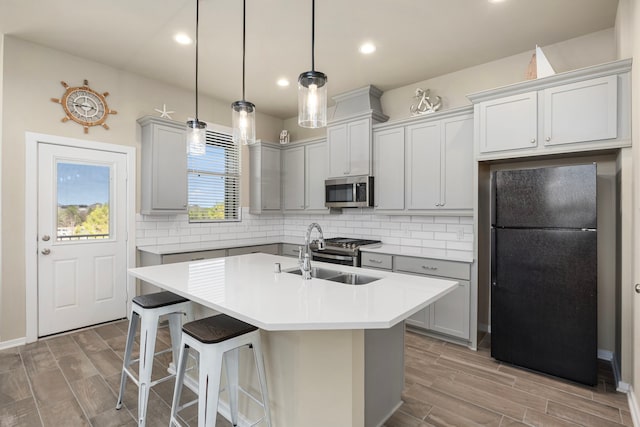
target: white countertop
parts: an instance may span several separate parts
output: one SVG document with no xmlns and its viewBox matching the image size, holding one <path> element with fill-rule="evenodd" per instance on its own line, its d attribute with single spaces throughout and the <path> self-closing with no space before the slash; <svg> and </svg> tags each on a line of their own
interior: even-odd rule
<svg viewBox="0 0 640 427">
<path fill-rule="evenodd" d="M 454 251 L 443 249 L 426 248 L 422 247 L 391 245 L 382 243 L 384 244 L 377 246 L 373 245 L 370 247 L 364 246 L 360 248 L 361 252 L 379 253 L 381 254 L 400 255 L 454 261 L 469 263 L 474 262 L 473 254 L 460 251 Z"/>
<path fill-rule="evenodd" d="M 304 280 L 298 275 L 290 274 L 283 271 L 298 267 L 297 260 L 286 257 L 258 253 L 216 259 L 134 268 L 127 270 L 133 276 L 190 299 L 195 302 L 267 330 L 321 330 L 389 328 L 430 304 L 455 288 L 458 282 L 369 269 L 314 262 L 313 266 L 377 277 L 381 279 L 365 285 L 354 286 L 318 279 Z M 275 262 L 281 263 L 283 273 L 274 273 Z"/>
<path fill-rule="evenodd" d="M 282 243 L 282 237 L 275 238 L 243 239 L 241 241 L 235 240 L 226 240 L 186 243 L 158 245 L 152 245 L 136 246 L 139 251 L 160 255 L 172 254 L 211 250 L 231 248 L 250 246 Z M 301 245 L 301 242 L 296 243 Z"/>
</svg>

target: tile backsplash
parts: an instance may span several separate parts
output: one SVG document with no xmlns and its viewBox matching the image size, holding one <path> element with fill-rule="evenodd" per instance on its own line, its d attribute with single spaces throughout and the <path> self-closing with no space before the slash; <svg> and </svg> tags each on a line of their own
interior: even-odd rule
<svg viewBox="0 0 640 427">
<path fill-rule="evenodd" d="M 341 236 L 382 240 L 385 244 L 441 249 L 451 252 L 469 253 L 473 251 L 473 218 L 464 216 L 391 216 L 374 214 L 371 210 L 362 209 L 345 211 L 341 214 L 301 215 L 289 215 L 273 214 L 253 215 L 249 213 L 249 209 L 245 207 L 242 211 L 242 222 L 210 223 L 189 223 L 186 215 L 165 216 L 137 215 L 137 233 L 136 242 L 137 246 L 172 244 L 187 244 L 223 241 L 236 241 L 240 246 L 245 240 L 249 245 L 257 239 L 270 239 L 291 242 L 299 242 L 303 240 L 307 226 L 312 222 L 318 222 L 322 227 L 325 237 L 336 237 Z"/>
</svg>

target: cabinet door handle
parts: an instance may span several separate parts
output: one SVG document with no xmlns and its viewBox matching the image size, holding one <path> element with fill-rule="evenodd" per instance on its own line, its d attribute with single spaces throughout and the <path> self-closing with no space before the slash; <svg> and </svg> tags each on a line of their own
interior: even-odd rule
<svg viewBox="0 0 640 427">
<path fill-rule="evenodd" d="M 546 141 L 548 142 L 551 141 L 551 137 L 546 137 Z"/>
<path fill-rule="evenodd" d="M 374 259 L 370 258 L 369 261 L 370 262 L 378 264 L 381 264 L 382 262 L 382 260 Z"/>
<path fill-rule="evenodd" d="M 536 142 L 536 139 L 534 138 L 532 139 L 531 139 L 530 143 L 533 144 L 537 143 Z"/>
<path fill-rule="evenodd" d="M 640 284 L 636 284 L 635 287 L 635 292 L 639 294 L 640 294 Z"/>
<path fill-rule="evenodd" d="M 198 257 L 200 258 L 192 258 L 191 261 L 196 261 L 203 260 L 206 258 L 202 257 Z"/>
<path fill-rule="evenodd" d="M 439 268 L 435 267 L 423 265 L 422 268 L 427 270 L 431 270 L 434 271 L 438 269 Z"/>
</svg>

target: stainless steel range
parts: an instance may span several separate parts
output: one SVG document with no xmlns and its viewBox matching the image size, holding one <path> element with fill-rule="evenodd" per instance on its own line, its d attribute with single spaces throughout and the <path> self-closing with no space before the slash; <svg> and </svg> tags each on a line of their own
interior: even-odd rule
<svg viewBox="0 0 640 427">
<path fill-rule="evenodd" d="M 337 264 L 354 266 L 358 267 L 361 265 L 360 254 L 360 247 L 367 245 L 380 245 L 381 241 L 377 240 L 373 240 L 350 238 L 329 238 L 325 240 L 325 250 L 318 250 L 318 241 L 314 240 L 310 245 L 312 260 Z"/>
</svg>

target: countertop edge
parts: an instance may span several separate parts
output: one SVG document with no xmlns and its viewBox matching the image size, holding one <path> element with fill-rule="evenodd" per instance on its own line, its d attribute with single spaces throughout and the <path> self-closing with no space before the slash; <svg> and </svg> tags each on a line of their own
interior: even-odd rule
<svg viewBox="0 0 640 427">
<path fill-rule="evenodd" d="M 456 251 L 455 255 L 451 250 L 441 249 L 434 249 L 410 246 L 388 245 L 383 243 L 381 246 L 375 246 L 369 247 L 363 246 L 360 250 L 362 252 L 414 257 L 435 259 L 458 262 L 469 263 L 473 263 L 475 260 L 471 253 L 467 254 L 461 253 L 463 251 Z"/>
</svg>

